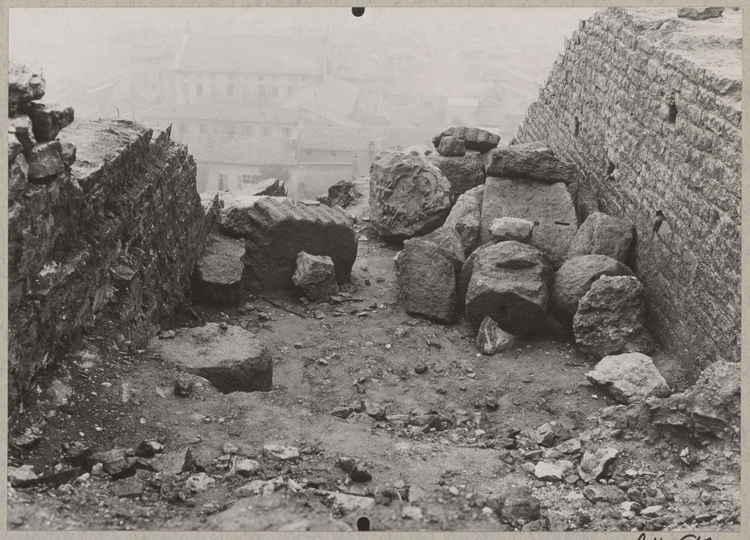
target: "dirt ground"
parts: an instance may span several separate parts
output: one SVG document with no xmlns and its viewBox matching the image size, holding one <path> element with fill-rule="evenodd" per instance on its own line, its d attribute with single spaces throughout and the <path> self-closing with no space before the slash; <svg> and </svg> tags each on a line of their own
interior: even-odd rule
<svg viewBox="0 0 750 540">
<path fill-rule="evenodd" d="M 222 394 L 200 378 L 189 396 L 176 396 L 172 390 L 180 372 L 144 349 L 134 350 L 114 328 L 87 338 L 86 347 L 42 378 L 17 425 L 10 426 L 11 437 L 36 424 L 43 436 L 33 448 L 10 448 L 9 466 L 32 465 L 37 476 L 67 469 L 65 446 L 80 443 L 97 451 L 136 447 L 142 440 L 159 440 L 167 453 L 191 450 L 197 469 L 174 475 L 138 469 L 134 477 L 115 481 L 103 474 L 71 479 L 59 485 L 10 488 L 8 506 L 11 529 L 250 530 L 356 530 L 359 518 L 367 517 L 371 530 L 521 530 L 524 520 L 503 519 L 498 501 L 512 486 L 528 486 L 541 503 L 542 527 L 557 530 L 739 530 L 739 449 L 717 440 L 704 443 L 661 433 L 634 431 L 621 423 L 615 400 L 586 381 L 585 373 L 593 367 L 554 321 L 530 339 L 519 339 L 511 351 L 491 356 L 478 355 L 473 331 L 465 322 L 446 327 L 407 315 L 398 304 L 393 258 L 400 248 L 378 241 L 361 222 L 359 252 L 342 304 L 303 304 L 298 297 L 249 297 L 235 308 L 218 309 L 195 306 L 176 315 L 173 328 L 218 321 L 252 330 L 274 357 L 274 384 L 272 392 Z M 575 437 L 586 451 L 611 446 L 620 452 L 600 483 L 651 490 L 660 509 L 653 514 L 624 517 L 620 502 L 590 502 L 582 493 L 587 484 L 574 475 L 558 482 L 537 480 L 532 467 L 549 449 L 536 443 L 537 428 L 549 422 L 558 444 Z M 262 468 L 248 479 L 230 471 L 235 456 L 225 452 L 224 443 L 233 443 L 237 453 L 256 459 Z M 660 353 L 653 358 L 673 390 L 683 390 L 687 380 L 667 355 Z M 271 443 L 297 447 L 301 457 L 295 462 L 275 461 L 262 454 L 262 447 Z M 356 483 L 337 465 L 341 457 L 357 458 L 373 479 Z M 370 497 L 380 493 L 371 507 L 353 510 L 331 492 Z M 344 420 L 331 412 L 365 400 L 368 412 L 386 410 L 377 418 L 356 412 Z M 409 425 L 409 418 L 436 411 L 444 423 L 433 429 Z M 132 496 L 117 496 L 115 490 L 125 482 L 139 487 Z M 384 489 L 398 494 L 393 501 L 382 495 Z"/>
</svg>

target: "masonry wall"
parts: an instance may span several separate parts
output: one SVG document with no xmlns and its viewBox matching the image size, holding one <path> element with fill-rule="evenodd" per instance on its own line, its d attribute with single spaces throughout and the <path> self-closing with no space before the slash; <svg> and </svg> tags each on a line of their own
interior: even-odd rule
<svg viewBox="0 0 750 540">
<path fill-rule="evenodd" d="M 741 41 L 731 40 L 723 28 L 740 14 L 725 12 L 725 20 L 691 21 L 676 18 L 676 9 L 653 12 L 610 8 L 582 22 L 555 65 L 536 102 L 532 104 L 516 136 L 517 142 L 545 139 L 558 156 L 576 163 L 582 172 L 581 191 L 590 190 L 597 195 L 601 211 L 631 220 L 637 227 L 637 243 L 629 262 L 648 291 L 650 325 L 666 349 L 696 373 L 709 363 L 721 359 L 740 361 L 741 187 L 741 74 L 728 69 L 723 60 L 741 54 Z M 709 45 L 696 43 L 695 51 L 709 50 L 711 40 L 728 48 L 710 59 L 683 53 L 693 34 L 708 34 Z"/>
<path fill-rule="evenodd" d="M 171 142 L 169 130 L 158 133 L 129 121 L 107 120 L 103 121 L 75 121 L 56 136 L 65 148 L 77 147 L 76 160 L 57 175 L 35 180 L 30 173 L 35 163 L 34 151 L 22 151 L 17 143 L 10 154 L 8 230 L 9 408 L 12 414 L 37 373 L 51 363 L 61 360 L 83 334 L 95 327 L 124 336 L 132 347 L 140 347 L 157 331 L 160 320 L 171 316 L 189 292 L 189 277 L 204 244 L 210 223 L 196 190 L 196 164 L 184 146 Z"/>
</svg>

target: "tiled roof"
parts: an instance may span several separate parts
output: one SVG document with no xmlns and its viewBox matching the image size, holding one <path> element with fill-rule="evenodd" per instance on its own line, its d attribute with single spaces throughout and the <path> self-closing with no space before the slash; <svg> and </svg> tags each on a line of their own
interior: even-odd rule
<svg viewBox="0 0 750 540">
<path fill-rule="evenodd" d="M 359 123 L 350 118 L 320 106 L 312 105 L 304 105 L 303 109 L 329 121 L 339 126 L 346 127 L 362 127 Z"/>
<path fill-rule="evenodd" d="M 296 109 L 290 109 L 275 107 L 258 107 L 203 105 L 187 105 L 165 104 L 148 110 L 143 115 L 149 118 L 159 118 L 174 121 L 181 119 L 209 120 L 214 121 L 255 122 L 285 123 L 296 124 L 300 117 L 300 111 Z"/>
<path fill-rule="evenodd" d="M 375 143 L 377 149 L 383 137 L 383 130 L 378 128 L 352 128 L 332 126 L 303 125 L 299 135 L 299 148 L 312 149 L 337 150 L 346 151 L 367 149 L 371 141 Z"/>
<path fill-rule="evenodd" d="M 314 75 L 322 73 L 325 60 L 325 43 L 323 37 L 262 35 L 202 34 L 185 34 L 173 67 L 177 71 L 228 73 L 298 74 Z"/>
<path fill-rule="evenodd" d="M 201 134 L 187 134 L 182 142 L 187 145 L 189 151 L 199 163 L 216 163 L 248 165 L 296 165 L 294 151 L 284 139 L 267 137 L 241 137 Z"/>
<path fill-rule="evenodd" d="M 351 114 L 359 96 L 359 87 L 335 77 L 325 76 L 321 83 L 308 85 L 299 89 L 288 98 L 284 105 L 290 108 L 296 108 L 307 105 L 311 105 L 321 107 L 342 115 Z"/>
</svg>

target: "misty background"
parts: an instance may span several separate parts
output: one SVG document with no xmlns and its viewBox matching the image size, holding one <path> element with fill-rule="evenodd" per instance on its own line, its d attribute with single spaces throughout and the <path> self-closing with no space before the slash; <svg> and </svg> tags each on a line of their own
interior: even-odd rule
<svg viewBox="0 0 750 540">
<path fill-rule="evenodd" d="M 74 106 L 76 119 L 118 118 L 153 125 L 172 124 L 172 138 L 187 145 L 198 164 L 198 191 L 208 196 L 218 191 L 235 190 L 271 177 L 284 179 L 293 198 L 313 198 L 341 179 L 367 174 L 370 162 L 380 150 L 401 150 L 416 144 L 429 144 L 432 137 L 449 126 L 478 126 L 501 135 L 501 145 L 509 143 L 532 101 L 580 20 L 592 16 L 594 8 L 367 8 L 363 17 L 354 17 L 349 8 L 43 8 L 11 8 L 9 17 L 10 59 L 41 66 L 48 86 L 44 101 Z"/>
</svg>

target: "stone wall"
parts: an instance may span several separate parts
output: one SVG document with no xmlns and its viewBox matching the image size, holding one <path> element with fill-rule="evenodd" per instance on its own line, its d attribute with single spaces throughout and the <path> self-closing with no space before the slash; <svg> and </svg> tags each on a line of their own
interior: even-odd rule
<svg viewBox="0 0 750 540">
<path fill-rule="evenodd" d="M 42 142 L 25 149 L 14 143 L 18 130 L 11 134 L 8 225 L 9 408 L 12 412 L 38 372 L 67 353 L 81 335 L 97 325 L 105 325 L 125 337 L 133 347 L 141 347 L 155 331 L 159 320 L 174 314 L 174 308 L 185 300 L 190 274 L 204 244 L 209 223 L 196 190 L 196 164 L 184 146 L 171 142 L 169 129 L 159 132 L 122 119 L 99 121 L 77 121 L 55 134 L 52 143 L 75 154 L 75 161 L 67 159 L 64 167 L 53 175 L 33 176 L 31 171 L 41 166 L 35 153 Z M 10 116 L 22 126 L 26 112 L 45 89 L 19 97 L 12 70 Z M 29 87 L 27 77 L 16 85 Z M 55 151 L 46 156 L 55 163 Z"/>
<path fill-rule="evenodd" d="M 676 9 L 629 9 L 609 8 L 584 21 L 566 44 L 536 102 L 532 104 L 514 141 L 546 140 L 557 155 L 578 165 L 582 173 L 580 193 L 594 191 L 604 212 L 631 220 L 637 226 L 637 244 L 628 262 L 648 291 L 650 324 L 664 346 L 698 376 L 699 370 L 715 360 L 740 361 L 741 187 L 741 11 L 726 9 L 721 17 L 699 21 L 678 18 Z"/>
</svg>

